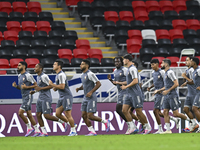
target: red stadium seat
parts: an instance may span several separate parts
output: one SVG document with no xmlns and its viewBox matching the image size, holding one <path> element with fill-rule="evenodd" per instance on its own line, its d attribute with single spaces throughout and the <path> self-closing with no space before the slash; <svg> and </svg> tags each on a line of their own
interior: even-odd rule
<svg viewBox="0 0 200 150">
<path fill-rule="evenodd" d="M 105 11 L 104 13 L 104 17 L 106 21 L 112 21 L 116 23 L 119 19 L 118 14 L 117 12 L 113 11 Z"/>
<path fill-rule="evenodd" d="M 174 9 L 173 6 L 173 5 L 171 1 L 159 1 L 159 4 L 162 12 L 164 13 L 165 11 L 169 11 Z"/>
<path fill-rule="evenodd" d="M 0 70 L 0 75 L 6 75 L 7 73 L 7 71 L 5 70 Z"/>
<path fill-rule="evenodd" d="M 4 39 L 7 40 L 11 40 L 15 42 L 16 45 L 16 41 L 20 38 L 18 38 L 18 33 L 15 31 L 4 31 Z"/>
<path fill-rule="evenodd" d="M 131 11 L 120 11 L 119 14 L 120 20 L 128 21 L 130 24 L 130 21 L 134 20 L 134 19 L 133 15 Z"/>
<path fill-rule="evenodd" d="M 129 39 L 138 39 L 138 40 L 142 41 L 142 35 L 140 30 L 128 30 L 128 35 Z"/>
<path fill-rule="evenodd" d="M 187 60 L 185 59 L 189 56 L 182 56 L 181 58 L 181 62 L 184 62 Z M 185 66 L 185 64 L 181 63 L 180 64 L 179 66 Z M 179 57 L 179 59 L 180 59 L 180 58 Z"/>
<path fill-rule="evenodd" d="M 77 5 L 77 3 L 81 0 L 65 0 L 66 4 L 68 7 L 72 5 Z"/>
<path fill-rule="evenodd" d="M 179 39 L 177 38 L 182 39 L 184 38 L 183 33 L 180 29 L 171 29 L 170 31 L 169 29 L 170 39 L 171 37 L 171 41 L 172 43 L 174 39 Z"/>
<path fill-rule="evenodd" d="M 58 53 L 59 58 L 63 58 L 68 59 L 71 64 L 71 59 L 73 58 L 72 51 L 73 50 L 67 49 L 60 49 L 59 48 Z"/>
<path fill-rule="evenodd" d="M 165 58 L 171 60 L 171 67 L 177 67 L 178 66 L 177 62 L 179 62 L 179 57 L 173 57 L 173 56 Z"/>
<path fill-rule="evenodd" d="M 200 60 L 200 56 L 194 56 L 197 58 Z M 200 66 L 200 61 L 199 64 Z"/>
<path fill-rule="evenodd" d="M 188 29 L 191 29 L 196 30 L 200 29 L 200 24 L 198 20 L 196 19 L 190 19 L 186 20 L 186 22 Z"/>
<path fill-rule="evenodd" d="M 0 68 L 10 68 L 9 61 L 6 59 L 0 59 Z"/>
<path fill-rule="evenodd" d="M 0 44 L 3 39 L 3 36 L 1 31 L 0 34 Z"/>
<path fill-rule="evenodd" d="M 27 62 L 27 68 L 34 68 L 36 64 L 40 63 L 38 59 L 36 58 L 28 58 L 26 59 L 25 60 L 26 64 Z"/>
<path fill-rule="evenodd" d="M 90 44 L 88 40 L 76 40 L 76 47 L 79 49 L 86 49 L 86 50 L 90 49 Z"/>
<path fill-rule="evenodd" d="M 20 22 L 16 21 L 9 21 L 5 24 L 7 25 L 7 29 L 10 31 L 16 31 L 18 33 L 20 33 L 18 32 L 22 30 L 21 29 Z"/>
<path fill-rule="evenodd" d="M 10 59 L 10 67 L 13 68 L 17 68 L 17 67 L 19 63 L 19 62 L 24 61 L 23 59 L 19 58 L 12 58 L 14 59 Z"/>
<path fill-rule="evenodd" d="M 34 31 L 36 31 L 35 22 L 31 21 L 24 21 L 20 24 L 22 24 L 22 30 L 25 31 L 31 31 L 33 35 Z"/>
<path fill-rule="evenodd" d="M 14 2 L 12 3 L 13 9 L 15 12 L 20 12 L 24 15 L 25 12 L 27 12 L 26 3 L 24 2 Z"/>
<path fill-rule="evenodd" d="M 49 31 L 51 31 L 51 27 L 49 22 L 47 21 L 37 21 L 36 23 L 37 27 L 37 30 L 42 31 L 46 31 L 48 35 Z"/>
<path fill-rule="evenodd" d="M 41 9 L 41 4 L 38 2 L 29 2 L 27 3 L 28 11 L 31 12 L 36 12 L 39 16 L 39 14 L 42 10 Z"/>
<path fill-rule="evenodd" d="M 148 13 L 145 11 L 134 11 L 135 18 L 136 20 L 140 20 L 143 21 L 144 24 L 144 21 L 149 20 Z"/>
<path fill-rule="evenodd" d="M 132 6 L 134 11 L 146 11 L 146 5 L 144 1 L 132 1 Z"/>
<path fill-rule="evenodd" d="M 185 1 L 176 0 L 172 2 L 174 9 L 178 14 L 180 11 L 187 10 L 186 3 Z"/>
<path fill-rule="evenodd" d="M 185 21 L 180 19 L 176 19 L 178 20 L 172 20 L 172 24 L 174 29 L 179 29 L 183 31 L 183 30 L 187 29 L 187 26 Z"/>
<path fill-rule="evenodd" d="M 160 7 L 158 1 L 146 1 L 146 5 L 147 9 L 148 12 L 153 11 L 160 11 Z"/>
<path fill-rule="evenodd" d="M 88 58 L 87 51 L 86 49 L 74 49 L 73 52 L 75 58 L 80 58 L 84 59 Z"/>
<path fill-rule="evenodd" d="M 101 49 L 88 49 L 88 53 L 90 58 L 95 58 L 99 59 L 99 62 L 101 62 L 101 60 L 103 57 L 103 55 Z"/>
<path fill-rule="evenodd" d="M 129 39 L 126 41 L 127 45 L 127 52 L 131 54 L 138 53 L 139 53 L 139 49 L 140 50 L 142 46 L 140 45 L 142 44 L 140 40 L 136 39 Z"/>
<path fill-rule="evenodd" d="M 170 39 L 170 35 L 168 30 L 162 29 L 158 29 L 157 31 L 156 29 L 156 34 L 157 40 L 162 39 Z"/>
<path fill-rule="evenodd" d="M 12 13 L 11 3 L 9 2 L 0 2 L 0 12 L 6 12 L 8 15 L 11 11 Z"/>
</svg>

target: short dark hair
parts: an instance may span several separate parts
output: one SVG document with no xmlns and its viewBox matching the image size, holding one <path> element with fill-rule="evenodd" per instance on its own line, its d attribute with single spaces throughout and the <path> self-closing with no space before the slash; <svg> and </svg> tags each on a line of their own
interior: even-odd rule
<svg viewBox="0 0 200 150">
<path fill-rule="evenodd" d="M 138 63 L 137 62 L 132 60 L 132 62 L 133 62 L 135 67 L 138 69 Z"/>
<path fill-rule="evenodd" d="M 89 70 L 90 66 L 90 60 L 86 59 L 83 59 L 82 62 L 86 63 L 89 67 L 88 68 Z"/>
<path fill-rule="evenodd" d="M 191 60 L 192 58 L 192 62 L 193 61 L 197 64 L 195 65 L 199 65 L 199 59 L 196 57 L 192 57 Z"/>
<path fill-rule="evenodd" d="M 25 65 L 25 70 L 27 67 L 27 63 L 25 61 L 21 61 L 18 63 L 21 63 L 24 67 Z"/>
<path fill-rule="evenodd" d="M 124 59 L 128 59 L 130 61 L 134 60 L 133 59 L 133 58 L 130 54 L 126 54 L 125 56 L 124 54 Z"/>
<path fill-rule="evenodd" d="M 61 70 L 64 64 L 63 61 L 59 59 L 58 58 L 55 62 L 56 62 L 59 64 L 57 65 L 61 67 Z"/>
<path fill-rule="evenodd" d="M 191 60 L 193 57 L 194 56 L 189 56 L 187 57 Z"/>
<path fill-rule="evenodd" d="M 159 65 L 159 60 L 157 59 L 152 59 L 150 63 L 153 64 L 151 63 L 156 63 L 154 64 L 158 63 Z"/>
<path fill-rule="evenodd" d="M 171 65 L 171 61 L 168 59 L 163 59 L 164 63 L 167 63 L 170 67 Z"/>
<path fill-rule="evenodd" d="M 41 69 L 42 68 L 43 71 L 44 65 L 42 63 L 38 63 L 38 65 Z"/>
<path fill-rule="evenodd" d="M 123 67 L 123 58 L 119 56 L 117 57 L 115 57 L 114 60 L 116 59 L 120 59 L 120 61 Z"/>
</svg>

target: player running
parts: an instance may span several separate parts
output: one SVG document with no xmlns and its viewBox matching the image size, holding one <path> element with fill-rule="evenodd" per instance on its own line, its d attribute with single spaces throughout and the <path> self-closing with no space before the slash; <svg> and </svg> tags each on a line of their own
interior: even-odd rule
<svg viewBox="0 0 200 150">
<path fill-rule="evenodd" d="M 30 91 L 31 94 L 33 94 L 37 92 L 39 92 L 39 95 L 36 106 L 36 114 L 38 122 L 42 131 L 42 133 L 38 132 L 36 132 L 34 136 L 48 136 L 48 133 L 47 133 L 45 128 L 43 119 L 42 118 L 42 113 L 47 120 L 56 121 L 61 123 L 67 127 L 67 124 L 65 124 L 65 122 L 58 118 L 49 114 L 53 113 L 52 112 L 52 108 L 51 106 L 52 102 L 52 98 L 50 89 L 53 87 L 49 85 L 49 80 L 50 80 L 48 75 L 44 73 L 43 72 L 43 64 L 39 63 L 40 64 L 36 64 L 34 71 L 38 74 L 37 79 L 37 85 L 39 86 L 36 86 L 34 91 Z M 68 123 L 70 122 L 66 122 Z"/>
<path fill-rule="evenodd" d="M 96 91 L 101 85 L 100 81 L 99 80 L 94 73 L 89 70 L 90 66 L 90 61 L 86 59 L 84 59 L 81 63 L 80 68 L 82 72 L 83 72 L 81 76 L 82 86 L 78 88 L 76 88 L 76 92 L 78 92 L 80 90 L 84 90 L 84 97 L 81 105 L 82 117 L 87 126 L 89 131 L 91 132 L 85 136 L 96 136 L 97 134 L 94 129 L 92 125 L 90 120 L 96 121 L 100 122 L 104 124 L 106 128 L 106 132 L 108 132 L 110 129 L 110 120 L 104 120 L 101 118 L 97 116 L 94 116 L 95 111 L 96 113 L 97 107 L 97 100 Z"/>
<path fill-rule="evenodd" d="M 19 63 L 17 68 L 20 73 L 18 76 L 18 86 L 15 81 L 14 83 L 13 81 L 12 86 L 20 90 L 21 90 L 22 100 L 22 104 L 19 110 L 18 114 L 20 117 L 24 122 L 27 126 L 27 132 L 25 136 L 26 137 L 28 136 L 35 131 L 36 133 L 41 131 L 38 128 L 35 120 L 32 115 L 31 108 L 32 103 L 33 99 L 32 95 L 30 94 L 29 94 L 32 88 L 35 88 L 37 85 L 36 81 L 30 73 L 26 72 L 27 65 L 28 64 L 24 61 L 19 62 Z M 24 116 L 24 112 L 26 112 L 29 119 L 30 120 L 31 124 L 27 121 L 29 120 Z M 32 123 L 34 130 L 31 126 Z"/>
<path fill-rule="evenodd" d="M 152 75 L 153 79 L 153 83 L 150 87 L 146 88 L 148 89 L 146 90 L 150 92 L 151 88 L 155 87 L 155 90 L 158 90 L 164 87 L 164 80 L 163 82 L 165 71 L 160 69 L 159 66 L 159 60 L 157 59 L 152 59 L 151 62 L 151 67 L 153 70 Z M 164 117 L 163 113 L 161 113 L 162 105 L 163 105 L 164 97 L 161 93 L 156 93 L 155 95 L 154 106 L 154 110 L 153 110 L 158 126 L 158 131 L 153 134 L 159 134 L 163 132 L 161 121 L 160 117 Z M 169 116 L 171 121 L 172 119 L 176 124 L 177 130 L 179 127 L 179 121 L 181 120 L 174 118 L 176 117 L 170 116 Z"/>
<path fill-rule="evenodd" d="M 191 68 L 192 66 L 194 70 L 193 73 L 193 82 L 195 86 L 196 90 L 196 96 L 195 96 L 192 109 L 199 123 L 200 121 L 200 110 L 199 112 L 200 104 L 200 67 L 198 66 L 199 62 L 199 59 L 195 57 L 192 57 L 191 62 Z M 197 129 L 196 133 L 200 133 L 200 128 L 198 128 L 198 131 Z"/>
<path fill-rule="evenodd" d="M 162 134 L 169 134 L 173 132 L 170 129 L 170 123 L 169 110 L 171 109 L 173 112 L 174 117 L 178 117 L 183 119 L 186 120 L 190 121 L 191 120 L 184 115 L 185 114 L 179 113 L 178 108 L 180 107 L 180 103 L 178 98 L 178 94 L 176 89 L 178 86 L 178 81 L 174 73 L 170 68 L 171 62 L 169 59 L 164 59 L 162 62 L 161 66 L 162 68 L 160 69 L 164 69 L 165 73 L 164 78 L 164 87 L 158 90 L 155 90 L 154 94 L 161 93 L 161 91 L 163 96 L 164 94 L 164 105 L 163 103 L 164 110 L 163 115 L 164 113 L 164 119 L 166 127 L 167 128 L 165 132 L 159 133 Z"/>
<path fill-rule="evenodd" d="M 129 111 L 130 107 L 134 107 L 136 111 L 136 113 L 140 121 L 144 123 L 144 126 L 145 130 L 144 134 L 148 134 L 151 132 L 151 128 L 147 121 L 146 117 L 143 113 L 142 111 L 144 98 L 140 87 L 138 83 L 138 73 L 136 68 L 132 63 L 132 56 L 128 54 L 124 56 L 124 61 L 123 59 L 124 65 L 125 65 L 129 68 L 128 69 L 126 76 L 127 85 L 122 85 L 121 88 L 123 90 L 127 89 L 128 93 L 123 104 L 122 112 L 123 112 L 129 124 L 130 129 L 126 132 L 127 135 L 136 133 L 139 131 L 133 121 Z"/>
<path fill-rule="evenodd" d="M 194 84 L 190 84 L 188 83 L 192 82 L 192 75 L 194 70 L 192 66 L 191 68 L 191 58 L 193 57 L 189 56 L 191 57 L 187 57 L 185 62 L 187 67 L 189 68 L 183 73 L 182 72 L 182 77 L 187 81 L 185 82 L 180 86 L 183 87 L 187 85 L 188 92 L 186 98 L 184 105 L 183 111 L 184 109 L 184 111 L 191 120 L 192 122 L 189 127 L 189 132 L 192 132 L 200 126 L 197 124 L 192 112 L 191 112 L 193 104 L 194 99 L 196 95 L 196 89 Z M 184 128 L 183 131 L 187 132 L 186 128 L 185 130 Z"/>
<path fill-rule="evenodd" d="M 55 80 L 56 84 L 54 84 L 50 79 L 49 81 L 49 85 L 52 86 L 54 91 L 58 90 L 59 96 L 59 97 L 56 108 L 56 117 L 57 117 L 62 120 L 66 122 L 68 122 L 68 120 L 71 127 L 71 130 L 69 135 L 67 136 L 76 136 L 77 134 L 75 127 L 74 120 L 71 114 L 73 102 L 73 97 L 68 85 L 68 81 L 66 76 L 64 72 L 62 71 L 63 63 L 61 60 L 56 60 L 53 65 L 53 69 L 57 74 Z M 65 116 L 61 114 L 64 111 Z"/>
</svg>

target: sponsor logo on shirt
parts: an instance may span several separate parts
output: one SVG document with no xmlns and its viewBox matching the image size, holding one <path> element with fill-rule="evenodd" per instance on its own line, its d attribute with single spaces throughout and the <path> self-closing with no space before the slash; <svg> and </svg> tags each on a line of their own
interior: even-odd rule
<svg viewBox="0 0 200 150">
<path fill-rule="evenodd" d="M 23 78 L 23 80 L 24 82 L 25 78 Z"/>
</svg>

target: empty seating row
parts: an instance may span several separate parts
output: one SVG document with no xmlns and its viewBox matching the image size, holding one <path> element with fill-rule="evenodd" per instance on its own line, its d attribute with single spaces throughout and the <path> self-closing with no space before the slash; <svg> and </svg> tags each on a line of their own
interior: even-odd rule
<svg viewBox="0 0 200 150">
<path fill-rule="evenodd" d="M 53 20 L 53 16 L 51 12 L 40 12 L 38 16 L 36 12 L 25 12 L 24 15 L 20 12 L 10 12 L 9 15 L 5 12 L 0 12 L 0 18 L 1 22 L 5 22 L 6 23 L 8 21 L 17 21 L 21 22 L 24 21 L 35 21 L 33 22 L 42 21 L 47 21 L 52 22 Z"/>
<path fill-rule="evenodd" d="M 31 31 L 33 33 L 37 30 L 42 31 L 46 31 L 48 35 L 49 31 L 54 30 L 65 31 L 65 25 L 63 21 L 55 21 L 51 22 L 51 24 L 47 21 L 37 21 L 35 25 L 35 22 L 31 21 L 25 21 L 21 22 L 21 25 L 20 22 L 16 21 L 9 21 L 7 22 L 6 23 L 6 24 L 2 22 L 0 22 L 0 31 L 3 32 L 7 30 L 12 31 L 16 31 L 17 33 L 21 31 L 21 30 L 26 31 Z"/>
<path fill-rule="evenodd" d="M 6 12 L 8 14 L 13 11 L 20 12 L 23 14 L 28 11 L 32 12 L 36 12 L 38 14 L 42 11 L 41 6 L 39 2 L 27 2 L 27 6 L 25 2 L 14 2 L 13 1 L 12 6 L 10 2 L 0 2 L 0 12 Z"/>
</svg>

